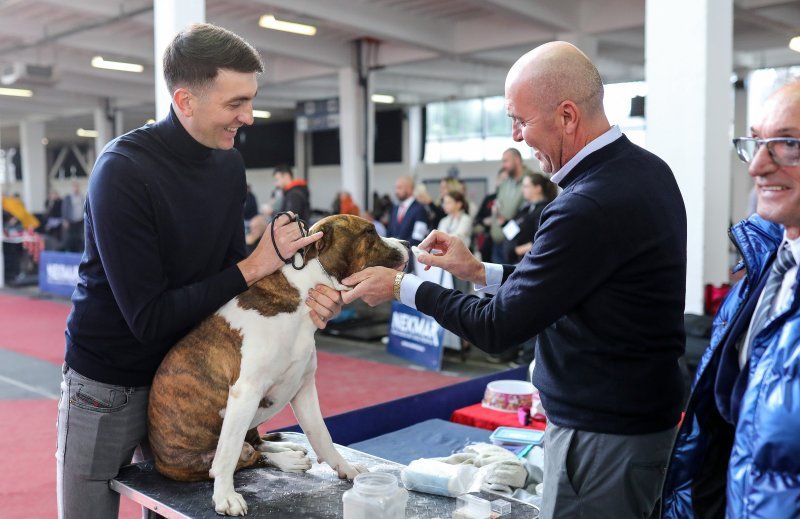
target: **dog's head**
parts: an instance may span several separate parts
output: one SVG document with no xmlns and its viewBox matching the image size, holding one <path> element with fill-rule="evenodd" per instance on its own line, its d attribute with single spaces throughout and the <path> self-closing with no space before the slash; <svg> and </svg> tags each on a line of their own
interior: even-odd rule
<svg viewBox="0 0 800 519">
<path fill-rule="evenodd" d="M 327 273 L 339 281 L 365 268 L 373 266 L 382 266 L 400 270 L 407 264 L 409 258 L 407 246 L 399 240 L 392 238 L 384 238 L 378 235 L 373 224 L 362 218 L 351 215 L 333 215 L 320 220 L 309 231 L 310 235 L 321 230 L 324 234 L 322 238 L 310 246 L 306 254 L 306 261 L 317 258 Z"/>
</svg>

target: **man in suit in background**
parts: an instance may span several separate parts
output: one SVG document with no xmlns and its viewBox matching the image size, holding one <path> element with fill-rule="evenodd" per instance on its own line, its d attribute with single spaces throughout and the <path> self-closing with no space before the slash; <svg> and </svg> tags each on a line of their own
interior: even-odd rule
<svg viewBox="0 0 800 519">
<path fill-rule="evenodd" d="M 400 176 L 395 183 L 395 195 L 398 202 L 393 208 L 387 232 L 388 236 L 407 241 L 411 245 L 418 245 L 427 235 L 429 231 L 428 224 L 428 214 L 423 205 L 416 201 L 413 195 L 414 187 L 414 182 L 411 176 Z M 413 262 L 410 257 L 407 269 L 408 273 L 413 271 Z"/>
</svg>

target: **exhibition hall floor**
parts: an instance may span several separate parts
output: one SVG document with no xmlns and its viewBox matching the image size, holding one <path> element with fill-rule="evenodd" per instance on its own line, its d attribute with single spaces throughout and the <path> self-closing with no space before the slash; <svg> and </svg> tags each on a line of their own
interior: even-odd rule
<svg viewBox="0 0 800 519">
<path fill-rule="evenodd" d="M 34 289 L 0 290 L 0 425 L 0 455 L 4 468 L 0 473 L 0 501 L 3 507 L 2 518 L 55 518 L 55 478 L 56 418 L 64 348 L 64 326 L 70 307 L 66 299 L 43 297 Z M 328 416 L 444 386 L 506 368 L 484 362 L 484 356 L 473 349 L 464 361 L 457 355 L 445 355 L 442 372 L 435 373 L 413 366 L 403 359 L 387 354 L 380 340 L 357 341 L 317 333 L 318 363 L 317 384 L 323 415 Z M 261 429 L 275 429 L 296 423 L 288 406 Z M 121 517 L 130 518 L 142 517 L 138 508 L 123 498 Z"/>
</svg>

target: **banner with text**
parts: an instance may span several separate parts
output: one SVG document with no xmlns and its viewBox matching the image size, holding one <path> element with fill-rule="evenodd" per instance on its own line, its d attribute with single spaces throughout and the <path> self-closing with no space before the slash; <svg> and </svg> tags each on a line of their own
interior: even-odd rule
<svg viewBox="0 0 800 519">
<path fill-rule="evenodd" d="M 414 309 L 393 300 L 389 333 L 388 352 L 430 369 L 437 371 L 441 369 L 444 329 L 432 318 Z"/>
<path fill-rule="evenodd" d="M 82 255 L 78 253 L 43 251 L 40 256 L 39 265 L 39 288 L 43 292 L 70 297 L 71 296 L 78 282 L 78 268 Z"/>
</svg>

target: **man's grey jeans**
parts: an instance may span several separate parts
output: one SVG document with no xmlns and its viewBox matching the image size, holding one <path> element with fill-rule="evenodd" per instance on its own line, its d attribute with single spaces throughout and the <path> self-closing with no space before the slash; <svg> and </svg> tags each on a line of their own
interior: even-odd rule
<svg viewBox="0 0 800 519">
<path fill-rule="evenodd" d="M 59 519 L 101 519 L 118 517 L 120 496 L 109 488 L 108 482 L 117 475 L 120 467 L 131 462 L 135 449 L 147 439 L 147 408 L 149 387 L 128 387 L 116 386 L 95 381 L 81 375 L 64 365 L 58 412 L 57 459 L 57 494 Z"/>
</svg>

